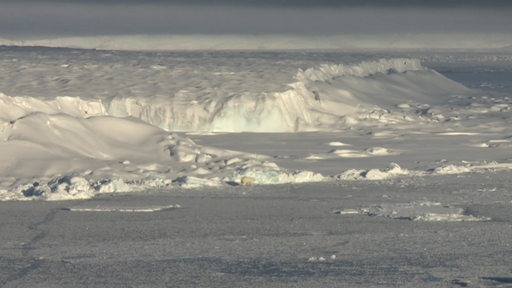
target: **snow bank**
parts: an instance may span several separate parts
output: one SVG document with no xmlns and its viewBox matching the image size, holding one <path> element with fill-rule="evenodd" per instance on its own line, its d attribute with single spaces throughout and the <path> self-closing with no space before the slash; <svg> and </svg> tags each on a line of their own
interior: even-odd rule
<svg viewBox="0 0 512 288">
<path fill-rule="evenodd" d="M 241 175 L 254 175 L 258 178 L 253 184 L 276 184 L 319 180 L 322 176 L 307 172 L 288 172 L 270 161 L 264 156 L 199 145 L 187 137 L 171 133 L 133 118 L 118 118 L 110 116 L 98 116 L 83 118 L 66 114 L 49 114 L 41 112 L 34 112 L 2 124 L 0 144 L 0 199 L 5 200 L 36 199 L 57 200 L 90 198 L 99 193 L 110 193 L 140 191 L 150 189 L 168 189 L 175 185 L 186 187 L 199 187 L 217 185 L 227 185 L 233 182 L 239 184 Z"/>
</svg>

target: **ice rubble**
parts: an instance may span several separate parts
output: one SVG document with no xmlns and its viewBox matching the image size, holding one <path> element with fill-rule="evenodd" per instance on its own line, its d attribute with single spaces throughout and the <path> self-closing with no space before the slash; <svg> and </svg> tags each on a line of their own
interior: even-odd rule
<svg viewBox="0 0 512 288">
<path fill-rule="evenodd" d="M 368 170 L 360 169 L 350 169 L 344 172 L 336 177 L 340 180 L 382 180 L 400 176 L 410 175 L 414 175 L 416 173 L 410 171 L 406 169 L 401 168 L 398 164 L 394 163 L 390 163 L 387 169 L 372 169 Z"/>
</svg>

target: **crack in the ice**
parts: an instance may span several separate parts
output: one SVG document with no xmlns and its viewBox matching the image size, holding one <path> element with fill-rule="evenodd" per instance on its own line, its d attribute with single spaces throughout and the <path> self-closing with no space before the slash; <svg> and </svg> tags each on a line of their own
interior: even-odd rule
<svg viewBox="0 0 512 288">
<path fill-rule="evenodd" d="M 37 222 L 33 223 L 28 226 L 28 229 L 32 231 L 37 231 L 38 233 L 27 242 L 21 246 L 21 253 L 22 257 L 27 259 L 30 264 L 20 269 L 15 273 L 11 274 L 5 281 L 3 285 L 19 280 L 40 267 L 43 261 L 42 259 L 36 257 L 30 256 L 30 253 L 34 248 L 36 244 L 47 236 L 47 231 L 40 227 L 49 223 L 53 220 L 60 209 L 53 209 L 48 213 L 46 214 L 44 218 Z"/>
<path fill-rule="evenodd" d="M 33 246 L 38 242 L 45 238 L 47 234 L 46 230 L 39 228 L 42 226 L 49 223 L 54 219 L 56 214 L 61 210 L 59 209 L 52 209 L 41 221 L 37 222 L 34 223 L 28 226 L 29 231 L 30 230 L 36 231 L 40 232 L 38 233 L 29 241 L 23 244 L 21 248 L 21 252 L 23 257 L 29 256 L 29 252 L 34 248 Z"/>
<path fill-rule="evenodd" d="M 31 261 L 30 265 L 24 267 L 9 276 L 2 285 L 3 286 L 8 284 L 9 283 L 14 282 L 20 279 L 21 279 L 32 271 L 36 270 L 37 269 L 41 266 L 41 260 L 33 258 L 29 260 Z"/>
</svg>

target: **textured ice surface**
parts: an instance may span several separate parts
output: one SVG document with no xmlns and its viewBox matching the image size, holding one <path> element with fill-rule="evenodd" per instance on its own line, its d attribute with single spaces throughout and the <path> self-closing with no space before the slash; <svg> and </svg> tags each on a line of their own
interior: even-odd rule
<svg viewBox="0 0 512 288">
<path fill-rule="evenodd" d="M 460 74 L 472 64 L 491 68 L 479 73 L 487 76 L 497 70 L 503 74 L 512 58 L 506 55 L 456 54 L 415 54 L 411 55 L 353 54 L 333 52 L 133 52 L 56 49 L 32 47 L 0 47 L 0 54 L 0 180 L 0 198 L 5 199 L 45 199 L 52 200 L 88 198 L 100 193 L 127 192 L 151 189 L 171 189 L 177 186 L 192 188 L 241 184 L 245 176 L 254 185 L 333 181 L 383 181 L 411 177 L 483 172 L 510 168 L 510 129 L 508 123 L 512 100 L 504 91 L 471 89 L 445 76 L 456 75 L 468 87 L 480 80 Z M 428 66 L 437 66 L 445 75 Z"/>
</svg>

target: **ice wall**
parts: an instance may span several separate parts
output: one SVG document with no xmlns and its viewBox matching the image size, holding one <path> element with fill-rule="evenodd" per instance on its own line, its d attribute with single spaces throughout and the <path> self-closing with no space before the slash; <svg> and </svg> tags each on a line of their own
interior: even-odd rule
<svg viewBox="0 0 512 288">
<path fill-rule="evenodd" d="M 361 62 L 353 64 L 325 64 L 298 70 L 294 82 L 287 84 L 282 92 L 239 90 L 215 90 L 215 86 L 198 89 L 181 89 L 168 96 L 157 95 L 139 96 L 135 93 L 100 99 L 63 96 L 41 98 L 0 95 L 0 109 L 2 113 L 0 117 L 3 121 L 12 121 L 34 112 L 41 112 L 49 114 L 62 113 L 78 117 L 85 117 L 107 115 L 117 117 L 134 117 L 153 125 L 169 131 L 276 132 L 315 131 L 329 131 L 346 128 L 362 121 L 372 121 L 384 124 L 429 114 L 428 110 L 432 105 L 448 103 L 453 96 L 470 93 L 468 89 L 430 69 L 423 67 L 418 59 L 396 58 Z M 205 85 L 200 82 L 194 85 Z"/>
</svg>

